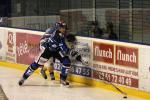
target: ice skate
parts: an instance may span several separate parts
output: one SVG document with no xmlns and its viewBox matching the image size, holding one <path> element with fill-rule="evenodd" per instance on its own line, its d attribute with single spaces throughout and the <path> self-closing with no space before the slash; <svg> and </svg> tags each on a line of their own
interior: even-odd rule
<svg viewBox="0 0 150 100">
<path fill-rule="evenodd" d="M 18 83 L 20 87 L 21 86 L 22 86 L 25 80 L 25 79 L 22 78 Z"/>
<path fill-rule="evenodd" d="M 62 87 L 69 87 L 70 86 L 69 82 L 64 80 L 60 80 L 60 83 Z"/>
</svg>

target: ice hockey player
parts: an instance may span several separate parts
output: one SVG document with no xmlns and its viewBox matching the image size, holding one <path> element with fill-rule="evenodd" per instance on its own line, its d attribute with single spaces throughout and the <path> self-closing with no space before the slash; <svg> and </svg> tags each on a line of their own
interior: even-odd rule
<svg viewBox="0 0 150 100">
<path fill-rule="evenodd" d="M 71 58 L 69 59 L 74 59 L 76 61 L 83 62 L 81 55 L 75 48 L 75 47 L 77 40 L 74 34 L 67 34 L 66 39 L 67 47 L 68 45 L 69 49 L 68 56 Z M 55 80 L 54 71 L 54 66 L 56 59 L 57 58 L 52 58 L 54 59 L 50 59 L 48 63 L 45 67 L 42 67 L 41 71 L 40 71 L 42 76 L 43 76 L 44 79 L 47 79 L 47 75 L 46 72 L 48 69 L 50 76 L 51 80 Z"/>
<path fill-rule="evenodd" d="M 38 56 L 35 61 L 31 64 L 30 65 L 26 70 L 18 84 L 21 86 L 22 84 L 23 86 L 24 81 L 28 79 L 28 78 L 34 71 L 40 67 L 43 67 L 44 63 L 46 63 L 49 59 L 55 57 L 53 58 L 57 58 L 60 62 L 62 66 L 60 77 L 60 82 L 61 84 L 67 86 L 65 85 L 69 85 L 69 82 L 67 80 L 67 76 L 69 68 L 70 68 L 71 62 L 67 54 L 68 54 L 69 50 L 69 49 L 66 44 L 65 41 L 66 31 L 67 27 L 66 23 L 62 22 L 59 22 L 55 24 L 55 26 L 47 30 L 41 39 L 40 44 L 40 50 L 41 50 Z"/>
</svg>

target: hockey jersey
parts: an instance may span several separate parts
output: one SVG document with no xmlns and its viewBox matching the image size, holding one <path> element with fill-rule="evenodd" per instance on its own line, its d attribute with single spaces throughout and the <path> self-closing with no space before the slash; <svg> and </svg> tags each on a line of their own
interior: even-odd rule
<svg viewBox="0 0 150 100">
<path fill-rule="evenodd" d="M 48 48 L 52 51 L 55 51 L 60 50 L 64 53 L 68 53 L 69 51 L 69 49 L 65 42 L 65 38 L 63 34 L 58 30 L 58 27 L 51 27 L 53 28 L 48 28 L 42 38 L 41 37 L 40 45 L 45 46 L 43 47 Z"/>
</svg>

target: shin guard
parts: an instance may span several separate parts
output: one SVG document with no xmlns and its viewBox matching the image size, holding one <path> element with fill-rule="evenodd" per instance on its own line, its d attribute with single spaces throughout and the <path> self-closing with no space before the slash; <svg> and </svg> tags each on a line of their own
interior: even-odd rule
<svg viewBox="0 0 150 100">
<path fill-rule="evenodd" d="M 26 70 L 24 74 L 23 73 L 23 78 L 26 79 L 37 69 L 38 69 L 40 65 L 34 62 L 33 62 Z"/>
</svg>

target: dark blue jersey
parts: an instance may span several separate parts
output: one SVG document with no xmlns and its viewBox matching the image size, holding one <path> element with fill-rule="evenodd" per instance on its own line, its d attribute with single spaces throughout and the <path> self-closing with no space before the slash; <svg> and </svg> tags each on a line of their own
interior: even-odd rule
<svg viewBox="0 0 150 100">
<path fill-rule="evenodd" d="M 52 28 L 47 29 L 47 30 L 41 39 L 41 45 L 45 47 L 45 48 L 49 48 L 51 51 L 55 51 L 60 50 L 63 52 L 68 53 L 69 49 L 66 44 L 65 42 L 65 38 L 63 34 L 57 29 L 59 28 L 54 28 L 56 27 Z"/>
</svg>

